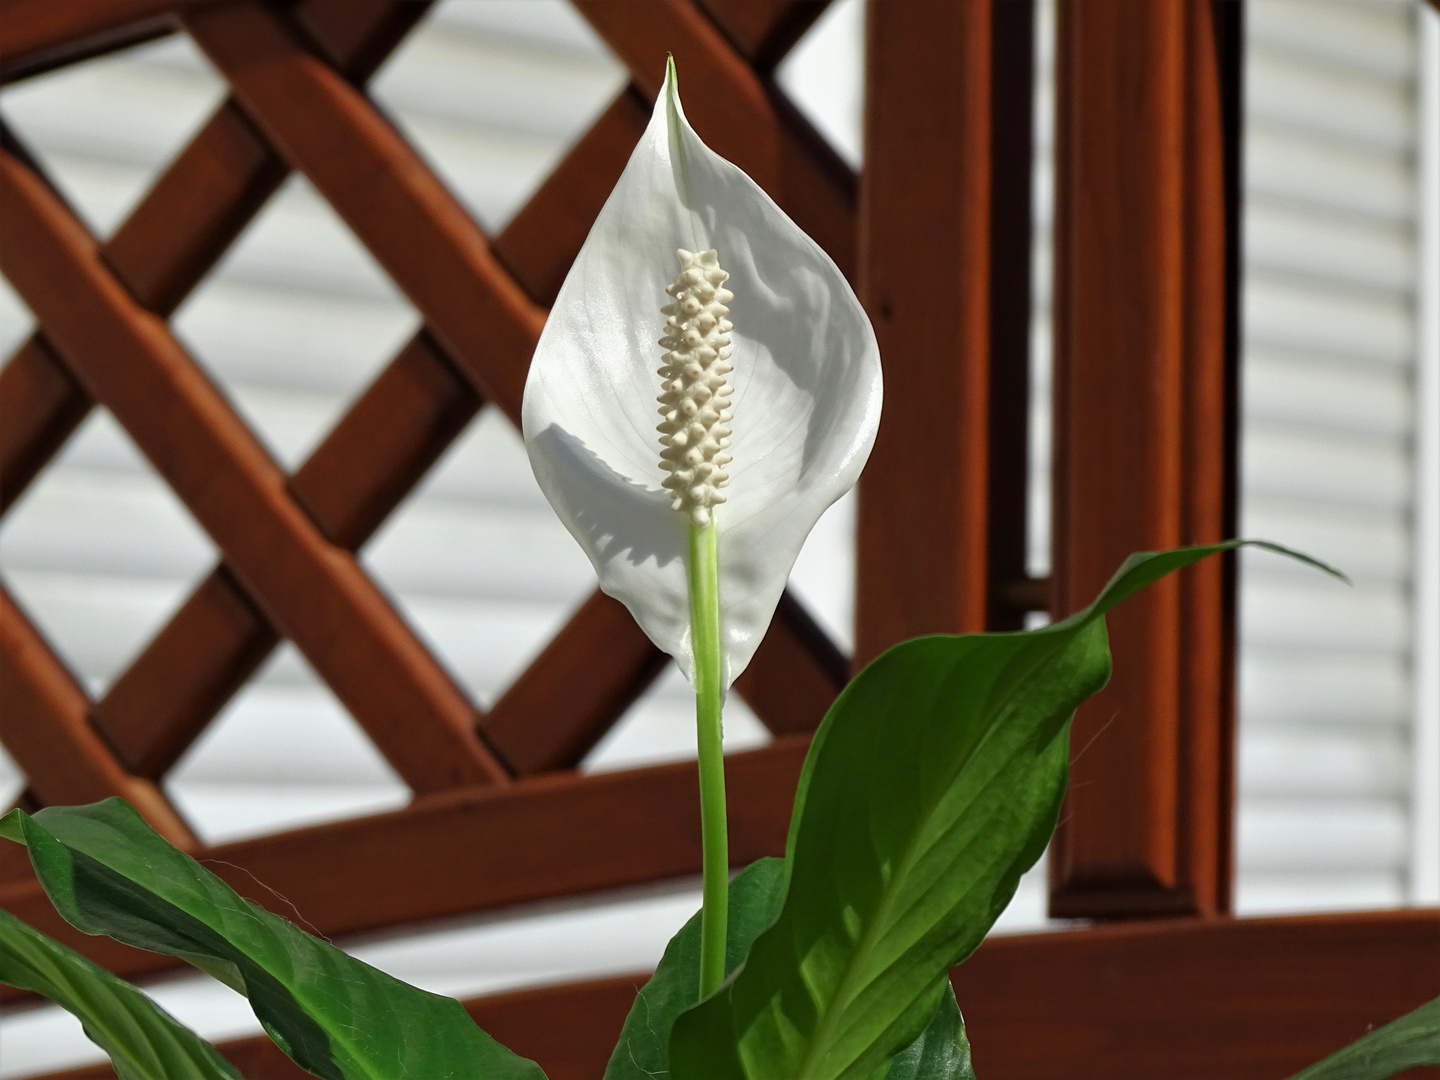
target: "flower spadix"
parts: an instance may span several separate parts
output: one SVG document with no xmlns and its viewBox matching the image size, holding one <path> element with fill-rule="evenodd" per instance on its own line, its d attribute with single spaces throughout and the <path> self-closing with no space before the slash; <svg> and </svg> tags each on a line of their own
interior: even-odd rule
<svg viewBox="0 0 1440 1080">
<path fill-rule="evenodd" d="M 704 145 L 684 117 L 672 63 L 649 124 L 567 276 L 543 330 L 527 379 L 522 416 L 525 441 L 537 480 L 562 521 L 588 553 L 603 590 L 625 603 L 648 636 L 692 675 L 687 558 L 691 523 L 718 529 L 723 677 L 726 686 L 745 668 L 763 636 L 800 549 L 821 513 L 854 484 L 873 444 L 881 407 L 881 367 L 873 331 L 853 291 L 831 259 L 743 172 Z"/>
<path fill-rule="evenodd" d="M 661 468 L 669 474 L 662 484 L 672 492 L 671 508 L 686 513 L 699 528 L 711 524 L 711 508 L 725 501 L 723 489 L 730 481 L 724 467 L 733 459 L 727 451 L 731 441 L 729 396 L 734 392 L 726 377 L 734 367 L 728 362 L 732 352 L 729 334 L 734 325 L 726 318 L 734 294 L 722 286 L 730 275 L 719 266 L 717 251 L 696 254 L 680 248 L 681 271 L 666 291 L 675 300 L 661 309 L 667 320 L 661 344 L 667 351 L 659 373 L 664 383 L 660 401 Z"/>
</svg>

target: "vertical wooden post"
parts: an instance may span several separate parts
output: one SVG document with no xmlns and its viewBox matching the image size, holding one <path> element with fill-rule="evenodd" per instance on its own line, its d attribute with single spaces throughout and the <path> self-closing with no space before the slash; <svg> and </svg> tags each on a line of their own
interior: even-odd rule
<svg viewBox="0 0 1440 1080">
<path fill-rule="evenodd" d="M 990 276 L 989 490 L 987 504 L 987 629 L 1020 630 L 1028 606 L 1027 571 L 1030 378 L 1033 141 L 1034 31 L 1034 0 L 996 0 L 992 9 Z"/>
<path fill-rule="evenodd" d="M 1003 384 L 1019 396 L 1019 470 L 1002 465 L 997 474 L 1019 486 L 1019 565 L 1023 573 L 1024 375 L 1028 322 L 1030 5 L 996 0 L 961 0 L 939 5 L 876 3 L 869 6 L 865 168 L 861 186 L 861 292 L 876 327 L 885 368 L 886 402 L 877 443 L 860 487 L 856 666 L 899 640 L 922 633 L 981 630 L 986 624 L 993 576 L 989 548 L 993 534 L 1008 542 L 1015 528 L 991 534 L 992 449 L 1007 451 L 1015 440 L 993 444 L 994 423 L 1009 421 L 1015 409 L 991 409 L 991 347 L 1001 345 Z M 996 319 L 1018 320 L 1020 338 L 995 332 Z M 992 77 L 1024 97 L 992 95 Z M 992 280 L 1003 280 L 1006 296 L 992 297 Z M 1018 309 L 1008 293 L 1024 291 Z M 1015 77 L 1016 52 L 1025 70 Z"/>
<path fill-rule="evenodd" d="M 1058 36 L 1055 463 L 1055 595 L 1057 616 L 1088 603 L 1128 552 L 1217 540 L 1234 529 L 1235 88 L 1238 52 L 1232 5 L 1176 0 L 1089 0 L 1061 6 Z M 1230 902 L 1233 624 L 1225 565 L 1213 560 L 1146 591 L 1110 616 L 1116 677 L 1076 718 L 1071 791 L 1053 852 L 1051 910 L 1054 915 L 1100 918 L 1223 912 Z"/>
</svg>

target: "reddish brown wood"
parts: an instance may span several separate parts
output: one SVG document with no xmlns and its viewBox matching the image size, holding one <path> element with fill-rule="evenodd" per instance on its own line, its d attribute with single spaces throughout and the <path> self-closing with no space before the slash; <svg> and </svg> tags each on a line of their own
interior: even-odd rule
<svg viewBox="0 0 1440 1080">
<path fill-rule="evenodd" d="M 126 221 L 102 247 L 103 256 L 141 305 L 167 316 L 205 274 L 283 179 L 287 169 L 232 101 L 225 102 L 163 174 Z M 0 374 L 0 510 L 2 514 L 86 414 L 90 403 L 81 390 L 67 392 L 62 384 L 71 380 L 40 337 L 23 345 Z M 394 47 L 407 27 L 426 9 L 426 4 L 368 1 L 366 11 L 352 3 L 342 10 L 331 0 L 302 0 L 295 15 L 319 37 L 330 42 L 331 61 L 352 77 L 367 74 L 379 46 Z M 25 355 L 38 347 L 46 356 Z M 166 15 L 165 33 L 174 27 Z M 44 370 L 47 355 L 54 371 Z M 62 9 L 50 4 L 51 15 Z"/>
<path fill-rule="evenodd" d="M 470 1015 L 488 1033 L 518 1053 L 536 1060 L 544 1069 L 549 1080 L 595 1080 L 601 1075 L 640 987 L 650 978 L 648 972 L 523 991 L 474 999 L 465 1003 Z"/>
<path fill-rule="evenodd" d="M 990 361 L 988 430 L 987 591 L 987 627 L 998 630 L 1022 629 L 1026 612 L 1048 608 L 1048 595 L 1037 590 L 1026 596 L 1028 531 L 1031 296 L 1034 39 L 1034 0 L 997 0 L 992 5 L 991 52 L 991 148 L 989 316 Z"/>
<path fill-rule="evenodd" d="M 544 305 L 552 302 L 593 221 L 645 127 L 652 107 L 641 89 L 633 85 L 618 96 L 495 241 L 495 253 L 532 299 Z M 758 56 L 774 56 L 777 60 L 825 5 L 821 4 L 743 0 L 715 0 L 706 7 L 718 21 L 734 18 L 736 32 L 745 38 L 740 51 L 753 61 Z M 835 226 L 835 232 L 853 231 L 854 183 L 841 168 L 835 173 L 847 220 Z M 791 113 L 771 90 L 772 103 L 795 134 L 809 129 L 809 124 Z M 808 152 L 819 156 L 827 169 L 836 169 L 833 151 L 813 144 Z M 836 249 L 846 250 L 854 241 L 831 241 Z M 653 96 L 659 86 L 650 71 L 653 83 L 648 92 Z"/>
<path fill-rule="evenodd" d="M 795 597 L 786 590 L 758 651 L 733 686 L 772 733 L 777 735 L 813 732 L 849 678 L 848 661 Z"/>
<path fill-rule="evenodd" d="M 104 258 L 141 305 L 161 315 L 169 315 L 200 281 L 278 187 L 288 170 L 232 100 L 224 103 L 149 190 L 146 196 L 104 247 Z"/>
<path fill-rule="evenodd" d="M 1058 614 L 1087 604 L 1127 553 L 1221 539 L 1234 488 L 1227 471 L 1232 365 L 1226 331 L 1233 281 L 1227 274 L 1224 105 L 1213 6 L 1166 0 L 1100 0 L 1062 7 L 1059 27 L 1059 127 L 1056 242 L 1055 581 Z M 1052 858 L 1052 912 L 1093 917 L 1224 911 L 1228 895 L 1230 818 L 1228 764 L 1233 715 L 1229 678 L 1230 638 L 1221 564 L 1213 563 L 1152 587 L 1109 617 L 1117 677 L 1075 720 L 1073 785 Z"/>
<path fill-rule="evenodd" d="M 45 803 L 86 803 L 117 796 L 130 800 L 156 829 L 179 846 L 193 849 L 198 843 L 184 822 L 153 783 L 127 775 L 87 721 L 88 697 L 4 589 L 0 587 L 0 740 L 27 778 L 30 790 Z"/>
<path fill-rule="evenodd" d="M 288 484 L 292 495 L 333 543 L 353 551 L 363 543 L 473 415 L 480 403 L 467 384 L 442 357 L 423 330 L 407 345 L 347 413 Z M 94 708 L 93 719 L 132 769 L 141 775 L 158 777 L 172 765 L 277 644 L 277 633 L 224 564 L 209 576 Z"/>
<path fill-rule="evenodd" d="M 577 7 L 631 71 L 635 83 L 652 102 L 663 81 L 667 53 L 674 53 L 687 115 L 701 137 L 715 150 L 742 168 L 850 275 L 855 265 L 854 175 L 781 96 L 772 94 L 754 71 L 689 0 L 634 0 L 621 6 L 601 0 L 575 0 Z M 687 91 L 687 87 L 704 88 L 704 92 Z"/>
<path fill-rule="evenodd" d="M 180 758 L 216 714 L 257 669 L 280 639 L 229 569 L 222 563 L 202 583 L 92 709 L 91 720 L 127 768 L 136 775 L 158 779 Z"/>
<path fill-rule="evenodd" d="M 470 788 L 418 799 L 408 809 L 204 849 L 198 856 L 243 895 L 330 938 L 564 896 L 662 881 L 699 873 L 701 864 L 696 770 L 693 761 L 597 775 L 551 774 L 497 787 Z M 730 857 L 737 868 L 763 856 L 783 854 L 791 805 L 809 738 L 781 737 L 765 748 L 728 756 Z M 174 968 L 179 962 L 153 954 L 118 952 L 103 940 L 60 930 L 55 936 L 128 978 Z M 33 883 L 0 890 L 0 907 L 49 932 L 56 926 L 47 897 Z M 0 990 L 0 1002 L 24 995 Z"/>
<path fill-rule="evenodd" d="M 433 342 L 422 332 L 406 346 L 289 482 L 290 492 L 332 542 L 352 551 L 364 542 L 477 410 L 479 403 L 467 384 L 439 354 Z M 277 633 L 224 564 L 209 576 L 92 711 L 94 720 L 133 771 L 156 778 L 172 765 L 277 644 Z"/>
<path fill-rule="evenodd" d="M 333 543 L 354 551 L 368 538 L 473 417 L 482 403 L 465 379 L 451 366 L 429 335 L 423 331 L 411 340 L 357 401 L 290 481 L 290 491 Z"/>
<path fill-rule="evenodd" d="M 347 413 L 288 484 L 292 495 L 333 543 L 353 551 L 366 540 L 477 410 L 479 401 L 423 331 L 410 342 Z M 137 774 L 158 777 L 172 765 L 277 644 L 277 633 L 224 564 L 209 576 L 95 707 L 93 720 Z"/>
<path fill-rule="evenodd" d="M 159 36 L 172 30 L 171 15 L 178 8 L 215 2 L 219 0 L 0 0 L 0 26 L 5 27 L 0 39 L 0 81 L 9 81 Z"/>
<path fill-rule="evenodd" d="M 768 73 L 791 49 L 829 6 L 829 0 L 697 0 L 700 5 L 740 53 L 762 74 Z"/>
<path fill-rule="evenodd" d="M 518 775 L 575 767 L 662 670 L 668 658 L 654 646 L 620 602 L 596 590 L 487 714 L 483 721 L 486 737 Z"/>
<path fill-rule="evenodd" d="M 1440 910 L 1424 910 L 1244 920 L 1195 920 L 1110 926 L 1069 933 L 993 938 L 954 973 L 954 984 L 973 1044 L 977 1073 L 989 1080 L 1021 1080 L 1057 1076 L 1082 1080 L 1278 1080 L 1440 994 Z"/>
<path fill-rule="evenodd" d="M 856 665 L 863 665 L 889 645 L 921 633 L 983 630 L 986 613 L 986 534 L 988 429 L 991 98 L 990 91 L 991 24 L 989 3 L 971 2 L 935 8 L 901 4 L 873 4 L 868 10 L 867 166 L 862 194 L 863 296 L 875 324 L 886 376 L 886 404 L 877 441 L 860 486 Z M 938 48 L 945 52 L 945 63 L 915 62 Z"/>
<path fill-rule="evenodd" d="M 649 119 L 650 106 L 632 86 L 621 93 L 577 143 L 495 241 L 495 254 L 536 303 L 547 305 L 552 303 L 598 212 L 619 177 Z"/>
<path fill-rule="evenodd" d="M 294 6 L 294 21 L 316 46 L 318 52 L 350 80 L 361 83 L 367 80 L 430 9 L 433 0 L 303 0 Z"/>
<path fill-rule="evenodd" d="M 100 263 L 93 240 L 23 167 L 6 155 L 0 163 L 0 267 L 37 316 L 55 346 L 92 395 L 104 402 L 223 550 L 228 561 L 275 625 L 297 644 L 407 782 L 420 791 L 505 777 L 503 772 L 473 735 L 474 709 L 348 554 L 326 542 L 286 493 L 281 472 L 158 318 L 138 307 Z"/>
<path fill-rule="evenodd" d="M 0 370 L 0 514 L 5 513 L 88 413 L 92 401 L 41 338 L 32 336 Z"/>
<path fill-rule="evenodd" d="M 206 10 L 184 25 L 228 80 L 247 111 L 291 164 L 306 174 L 426 318 L 430 330 L 485 397 L 518 423 L 524 376 L 544 316 L 501 269 L 479 227 L 403 139 L 356 89 L 304 48 L 278 13 L 256 3 Z"/>
</svg>

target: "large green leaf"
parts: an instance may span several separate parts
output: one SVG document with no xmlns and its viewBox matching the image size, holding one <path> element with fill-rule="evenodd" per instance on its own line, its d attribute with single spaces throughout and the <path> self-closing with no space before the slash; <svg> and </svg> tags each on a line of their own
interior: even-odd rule
<svg viewBox="0 0 1440 1080">
<path fill-rule="evenodd" d="M 670 941 L 654 975 L 639 992 L 605 1072 L 605 1080 L 650 1080 L 669 1074 L 668 1043 L 675 1018 L 699 1001 L 700 916 L 697 912 Z M 752 864 L 730 882 L 727 930 L 726 969 L 728 975 L 741 964 L 756 937 L 775 920 L 781 908 L 785 875 L 784 860 L 767 857 Z M 885 1080 L 974 1080 L 963 1022 L 948 980 L 942 999 L 929 1028 L 911 1046 L 896 1057 Z"/>
<path fill-rule="evenodd" d="M 1440 1065 L 1440 998 L 1436 998 L 1390 1023 L 1373 1031 L 1292 1077 L 1291 1080 L 1384 1080 L 1410 1068 L 1428 1065 Z"/>
<path fill-rule="evenodd" d="M 224 882 L 154 833 L 130 805 L 114 797 L 89 806 L 45 808 L 32 817 L 17 809 L 0 821 L 0 835 L 25 843 L 40 881 L 60 914 L 82 932 L 107 935 L 135 947 L 185 958 L 245 994 L 266 1031 L 301 1067 L 330 1080 L 543 1080 L 539 1066 L 512 1053 L 480 1031 L 457 1001 L 414 988 L 353 958 L 235 894 Z"/>
<path fill-rule="evenodd" d="M 173 1018 L 139 990 L 0 909 L 0 982 L 43 995 L 78 1017 L 88 1037 L 109 1055 L 120 1080 L 241 1080 L 240 1075 L 211 1046 Z"/>
<path fill-rule="evenodd" d="M 1130 557 L 1091 607 L 1040 632 L 920 637 L 890 649 L 855 678 L 833 705 L 815 738 L 802 773 L 787 846 L 788 883 L 782 914 L 756 941 L 741 971 L 715 994 L 676 1020 L 670 1050 L 675 1080 L 859 1080 L 883 1076 L 888 1060 L 923 1032 L 936 1006 L 936 990 L 945 972 L 972 952 L 1013 895 L 1018 879 L 1040 856 L 1054 828 L 1068 773 L 1068 730 L 1075 708 L 1107 682 L 1110 660 L 1103 614 L 1121 600 L 1175 569 L 1242 544 L 1236 542 Z"/>
</svg>

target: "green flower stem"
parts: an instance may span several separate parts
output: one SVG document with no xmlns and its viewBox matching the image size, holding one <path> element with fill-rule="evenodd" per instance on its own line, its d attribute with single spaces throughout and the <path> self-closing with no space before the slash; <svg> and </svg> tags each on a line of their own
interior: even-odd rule
<svg viewBox="0 0 1440 1080">
<path fill-rule="evenodd" d="M 703 998 L 717 988 L 724 979 L 729 870 L 722 735 L 722 692 L 718 582 L 717 531 L 713 522 L 702 528 L 691 523 L 689 580 L 692 645 L 696 699 L 698 756 L 703 861 L 703 893 L 701 921 L 700 993 Z"/>
</svg>

